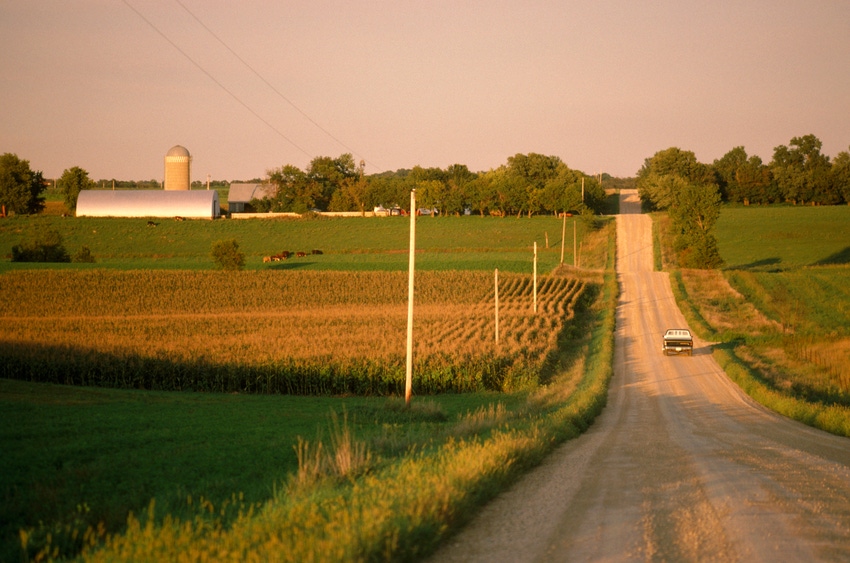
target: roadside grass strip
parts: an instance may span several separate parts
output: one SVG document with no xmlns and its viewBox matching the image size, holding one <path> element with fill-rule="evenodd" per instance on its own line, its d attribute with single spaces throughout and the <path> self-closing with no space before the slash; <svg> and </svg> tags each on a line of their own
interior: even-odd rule
<svg viewBox="0 0 850 563">
<path fill-rule="evenodd" d="M 322 480 L 313 486 L 289 488 L 277 494 L 273 500 L 260 507 L 242 507 L 232 526 L 222 526 L 216 507 L 204 505 L 195 520 L 181 521 L 168 516 L 156 519 L 154 503 L 140 518 L 130 517 L 127 530 L 83 552 L 84 561 L 201 561 L 216 560 L 225 561 L 414 560 L 433 552 L 439 544 L 473 516 L 475 510 L 540 461 L 559 444 L 585 430 L 605 406 L 612 371 L 614 329 L 617 292 L 616 277 L 609 271 L 606 275 L 601 296 L 590 310 L 592 331 L 585 343 L 586 355 L 575 391 L 555 405 L 538 395 L 506 422 L 480 436 L 452 439 L 432 449 L 425 447 L 387 466 L 357 477 Z M 554 378 L 550 388 L 573 384 L 567 372 L 564 381 Z M 541 388 L 541 396 L 554 390 Z"/>
<path fill-rule="evenodd" d="M 779 414 L 808 425 L 837 435 L 850 437 L 850 408 L 841 405 L 807 401 L 777 390 L 737 356 L 733 345 L 724 345 L 715 348 L 714 356 L 727 374 L 744 392 L 757 402 Z"/>
</svg>

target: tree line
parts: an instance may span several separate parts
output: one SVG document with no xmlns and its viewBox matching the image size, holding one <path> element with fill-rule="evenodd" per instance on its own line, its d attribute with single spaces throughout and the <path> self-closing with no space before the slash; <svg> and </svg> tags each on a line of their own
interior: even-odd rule
<svg viewBox="0 0 850 563">
<path fill-rule="evenodd" d="M 288 165 L 268 171 L 268 181 L 277 187 L 275 196 L 251 202 L 257 211 L 300 212 L 311 210 L 364 212 L 378 206 L 405 206 L 411 190 L 416 190 L 418 204 L 422 207 L 436 210 L 442 215 L 478 214 L 531 216 L 536 214 L 569 211 L 601 212 L 605 197 L 599 178 L 569 168 L 559 157 L 530 153 L 510 156 L 506 164 L 486 172 L 472 172 L 464 164 L 453 164 L 444 169 L 417 167 L 367 176 L 355 164 L 351 154 L 344 154 L 337 158 L 315 157 L 305 170 Z M 603 174 L 602 182 L 611 177 Z"/>
<path fill-rule="evenodd" d="M 748 155 L 743 146 L 735 147 L 709 165 L 698 164 L 692 153 L 674 149 L 662 159 L 656 159 L 654 166 L 660 168 L 680 169 L 687 172 L 683 175 L 696 181 L 716 184 L 722 201 L 732 203 L 755 204 L 788 203 L 798 205 L 832 205 L 850 203 L 850 149 L 841 152 L 832 160 L 821 152 L 823 143 L 814 135 L 810 134 L 792 138 L 789 144 L 775 147 L 772 160 L 766 164 L 756 155 Z M 638 173 L 638 183 L 647 178 L 653 170 L 648 167 L 651 159 L 647 159 L 645 165 Z"/>
<path fill-rule="evenodd" d="M 658 152 L 646 161 L 637 174 L 636 185 L 644 207 L 650 210 L 668 211 L 674 236 L 673 242 L 679 266 L 694 268 L 715 268 L 722 264 L 713 230 L 720 213 L 721 203 L 768 204 L 782 202 L 798 204 L 831 205 L 850 202 L 850 152 L 841 152 L 833 162 L 821 153 L 822 143 L 814 134 L 793 138 L 788 146 L 780 145 L 775 148 L 773 160 L 765 165 L 758 156 L 748 156 L 743 146 L 734 148 L 711 164 L 699 163 L 693 152 L 674 147 Z"/>
</svg>

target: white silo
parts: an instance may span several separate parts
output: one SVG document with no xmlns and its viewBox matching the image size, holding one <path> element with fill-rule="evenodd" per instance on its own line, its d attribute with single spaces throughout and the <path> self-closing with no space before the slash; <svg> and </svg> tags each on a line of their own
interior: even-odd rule
<svg viewBox="0 0 850 563">
<path fill-rule="evenodd" d="M 188 150 L 184 147 L 180 145 L 176 145 L 169 150 L 165 157 L 164 190 L 190 190 L 191 186 L 191 177 L 190 172 L 191 156 Z"/>
</svg>

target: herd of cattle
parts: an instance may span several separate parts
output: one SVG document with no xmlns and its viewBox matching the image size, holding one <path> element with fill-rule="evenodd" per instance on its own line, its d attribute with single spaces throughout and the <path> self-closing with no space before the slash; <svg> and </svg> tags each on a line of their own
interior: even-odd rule
<svg viewBox="0 0 850 563">
<path fill-rule="evenodd" d="M 278 254 L 270 256 L 266 256 L 262 259 L 264 263 L 275 262 L 289 259 L 289 258 L 294 256 L 299 258 L 308 256 L 308 252 L 299 251 L 297 252 L 283 251 Z M 313 249 L 309 254 L 316 255 L 320 255 L 324 253 L 320 250 Z"/>
</svg>

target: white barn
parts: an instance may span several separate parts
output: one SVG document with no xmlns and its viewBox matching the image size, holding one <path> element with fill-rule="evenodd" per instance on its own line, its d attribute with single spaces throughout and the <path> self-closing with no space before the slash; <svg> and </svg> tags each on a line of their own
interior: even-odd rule
<svg viewBox="0 0 850 563">
<path fill-rule="evenodd" d="M 217 191 L 211 190 L 177 191 L 144 190 L 82 190 L 79 194 L 76 209 L 76 217 L 175 217 L 212 219 L 220 217 L 220 205 Z"/>
</svg>

